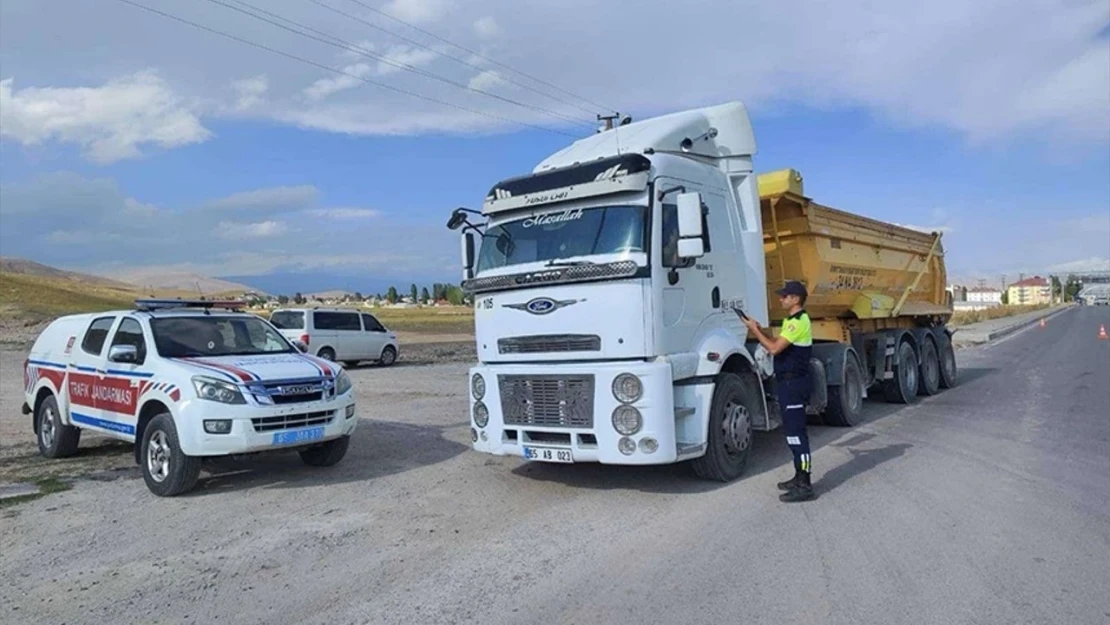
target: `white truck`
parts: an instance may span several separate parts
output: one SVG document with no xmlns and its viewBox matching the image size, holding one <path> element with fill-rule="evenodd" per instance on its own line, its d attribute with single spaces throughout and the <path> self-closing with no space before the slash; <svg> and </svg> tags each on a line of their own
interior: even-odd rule
<svg viewBox="0 0 1110 625">
<path fill-rule="evenodd" d="M 30 416 L 42 456 L 56 459 L 76 454 L 82 430 L 135 443 L 135 457 L 150 491 L 159 496 L 174 496 L 190 491 L 196 483 L 202 458 L 280 450 L 298 450 L 306 465 L 332 466 L 344 457 L 357 422 L 351 381 L 338 365 L 303 353 L 304 345 L 288 340 L 266 320 L 239 310 L 243 302 L 137 300 L 135 309 L 62 316 L 51 323 L 37 338 L 24 365 L 24 414 Z"/>
<path fill-rule="evenodd" d="M 857 423 L 867 388 L 878 383 L 890 399 L 906 402 L 954 382 L 955 362 L 944 324 L 952 309 L 937 301 L 934 286 L 945 289 L 938 237 L 811 204 L 800 192 L 800 182 L 783 178 L 782 193 L 762 198 L 753 166 L 756 144 L 746 107 L 734 102 L 618 126 L 582 139 L 545 159 L 528 175 L 501 181 L 492 187 L 481 210 L 455 209 L 446 226 L 462 231 L 463 287 L 474 299 L 478 363 L 469 373 L 473 449 L 481 452 L 556 463 L 660 464 L 691 460 L 699 477 L 727 481 L 742 474 L 755 429 L 772 430 L 782 424 L 773 398 L 772 357 L 748 336 L 733 309 L 740 309 L 766 327 L 783 318 L 780 310 L 768 308 L 769 294 L 785 280 L 798 278 L 809 285 L 814 332 L 815 392 L 807 411 L 834 426 Z"/>
</svg>

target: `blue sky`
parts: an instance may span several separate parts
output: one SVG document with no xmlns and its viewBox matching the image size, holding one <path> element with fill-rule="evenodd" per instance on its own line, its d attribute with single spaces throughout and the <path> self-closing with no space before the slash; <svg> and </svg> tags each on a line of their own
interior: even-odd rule
<svg viewBox="0 0 1110 625">
<path fill-rule="evenodd" d="M 33 0 L 8 0 L 0 15 L 0 254 L 125 277 L 176 272 L 231 276 L 280 290 L 380 289 L 382 284 L 458 280 L 457 239 L 442 226 L 451 208 L 477 204 L 496 180 L 526 172 L 547 155 L 590 129 L 553 125 L 550 117 L 369 59 L 370 55 L 579 120 L 593 106 L 489 62 L 497 61 L 638 117 L 739 98 L 751 107 L 758 145 L 757 170 L 797 167 L 816 201 L 897 223 L 944 230 L 950 273 L 967 279 L 1110 266 L 1110 7 L 1104 2 L 933 2 L 928 7 L 842 2 L 835 12 L 818 2 L 786 17 L 758 3 L 706 0 L 679 11 L 669 2 L 537 5 L 521 12 L 511 2 L 438 0 L 363 1 L 323 0 L 380 28 L 342 19 L 318 4 L 287 0 L 253 4 L 356 45 L 353 52 L 322 45 L 201 0 L 134 0 L 345 71 L 339 76 L 243 46 L 119 3 L 70 0 L 65 21 Z M 533 130 L 361 83 L 354 75 L 492 115 L 558 131 Z M 699 34 L 683 46 L 644 45 L 654 37 L 680 37 Z M 483 53 L 474 58 L 428 33 Z M 569 18 L 587 10 L 598 19 L 584 24 Z"/>
</svg>

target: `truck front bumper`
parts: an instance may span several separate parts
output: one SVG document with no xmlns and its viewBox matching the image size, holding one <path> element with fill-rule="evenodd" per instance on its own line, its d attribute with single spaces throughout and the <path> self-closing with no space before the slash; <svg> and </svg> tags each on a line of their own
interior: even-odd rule
<svg viewBox="0 0 1110 625">
<path fill-rule="evenodd" d="M 535 460 L 557 462 L 591 462 L 620 465 L 668 464 L 676 461 L 675 414 L 671 365 L 666 362 L 597 362 L 593 363 L 504 364 L 479 365 L 470 369 L 470 418 L 474 450 L 495 455 L 510 455 Z M 642 396 L 628 405 L 639 411 L 642 425 L 639 429 L 626 435 L 619 432 L 613 424 L 613 413 L 622 403 L 614 396 L 613 385 L 616 378 L 625 372 L 637 376 L 641 382 Z M 486 390 L 480 399 L 474 395 L 474 374 L 482 376 Z M 478 403 L 488 412 L 488 422 L 480 426 Z"/>
<path fill-rule="evenodd" d="M 182 452 L 191 456 L 219 456 L 298 448 L 350 435 L 356 427 L 358 420 L 352 391 L 334 400 L 276 406 L 238 405 L 219 408 L 211 402 L 192 400 L 183 402 L 174 417 Z M 205 420 L 227 420 L 231 421 L 230 432 L 222 435 L 205 431 Z"/>
</svg>

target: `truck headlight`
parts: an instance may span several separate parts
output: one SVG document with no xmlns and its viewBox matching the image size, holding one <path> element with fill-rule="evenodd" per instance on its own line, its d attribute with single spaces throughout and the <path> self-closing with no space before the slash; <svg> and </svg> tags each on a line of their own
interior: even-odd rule
<svg viewBox="0 0 1110 625">
<path fill-rule="evenodd" d="M 488 408 L 480 400 L 474 404 L 473 411 L 473 416 L 475 424 L 480 428 L 484 428 L 488 424 L 489 416 Z"/>
<path fill-rule="evenodd" d="M 192 378 L 192 382 L 199 398 L 201 399 L 228 404 L 246 404 L 245 400 L 239 389 L 233 384 L 216 379 L 203 376 L 197 376 Z"/>
<path fill-rule="evenodd" d="M 612 391 L 614 396 L 619 402 L 627 404 L 636 402 L 642 397 L 643 391 L 642 383 L 639 377 L 630 373 L 622 373 L 615 378 L 612 385 Z"/>
<path fill-rule="evenodd" d="M 475 400 L 483 400 L 486 391 L 486 387 L 484 379 L 479 373 L 475 373 L 472 378 L 472 392 Z"/>
<path fill-rule="evenodd" d="M 335 381 L 335 393 L 337 396 L 342 395 L 351 390 L 352 384 L 349 377 L 344 370 L 340 369 Z"/>
<path fill-rule="evenodd" d="M 642 426 L 642 417 L 640 412 L 637 408 L 627 405 L 621 405 L 614 410 L 612 416 L 612 423 L 617 432 L 625 436 L 630 436 L 639 432 Z"/>
</svg>

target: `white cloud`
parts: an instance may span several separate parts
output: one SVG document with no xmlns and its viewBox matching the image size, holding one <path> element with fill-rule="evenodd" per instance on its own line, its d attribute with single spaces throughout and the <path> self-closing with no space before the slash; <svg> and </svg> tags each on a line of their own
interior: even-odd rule
<svg viewBox="0 0 1110 625">
<path fill-rule="evenodd" d="M 262 238 L 271 238 L 284 233 L 288 231 L 288 225 L 282 222 L 271 220 L 261 222 L 251 223 L 219 222 L 215 230 L 217 235 L 225 239 L 236 240 L 247 238 L 257 239 Z"/>
<path fill-rule="evenodd" d="M 485 71 L 470 79 L 469 86 L 474 89 L 487 90 L 504 82 L 503 78 L 495 71 Z"/>
<path fill-rule="evenodd" d="M 312 185 L 291 186 L 274 187 L 235 193 L 228 196 L 211 201 L 205 204 L 205 208 L 221 211 L 264 211 L 275 212 L 305 209 L 315 203 L 319 191 Z"/>
<path fill-rule="evenodd" d="M 319 100 L 331 95 L 364 84 L 360 78 L 364 78 L 370 74 L 372 69 L 368 64 L 358 63 L 341 68 L 344 74 L 317 80 L 303 91 L 304 95 L 311 100 Z"/>
<path fill-rule="evenodd" d="M 337 207 L 339 208 L 327 208 L 311 209 L 305 212 L 312 216 L 326 219 L 339 220 L 350 220 L 367 219 L 381 216 L 381 212 L 373 209 Z"/>
<path fill-rule="evenodd" d="M 499 35 L 501 31 L 496 19 L 492 16 L 485 16 L 474 21 L 474 29 L 479 38 L 484 39 L 490 39 Z"/>
<path fill-rule="evenodd" d="M 403 46 L 396 46 L 384 55 L 386 60 L 378 61 L 377 70 L 378 75 L 383 76 L 404 71 L 410 71 L 397 66 L 421 67 L 427 65 L 439 56 L 435 51 L 424 48 Z"/>
<path fill-rule="evenodd" d="M 385 12 L 405 21 L 416 22 L 428 22 L 433 21 L 445 14 L 449 4 L 448 0 L 392 0 L 383 7 Z"/>
<path fill-rule="evenodd" d="M 1110 272 L 1110 257 L 1092 257 L 1090 258 L 1052 265 L 1047 267 L 1047 271 L 1052 273 L 1083 272 Z"/>
<path fill-rule="evenodd" d="M 205 141 L 212 135 L 201 123 L 197 112 L 171 90 L 158 74 L 152 71 L 143 71 L 110 81 L 99 87 L 26 87 L 15 91 L 13 78 L 0 81 L 0 135 L 30 146 L 56 140 L 78 144 L 90 160 L 103 164 L 141 156 L 140 145 L 154 144 L 164 148 L 173 148 Z"/>
<path fill-rule="evenodd" d="M 263 102 L 262 96 L 268 91 L 268 81 L 266 75 L 261 75 L 236 81 L 231 85 L 236 95 L 235 110 L 241 112 L 255 107 Z"/>
</svg>

